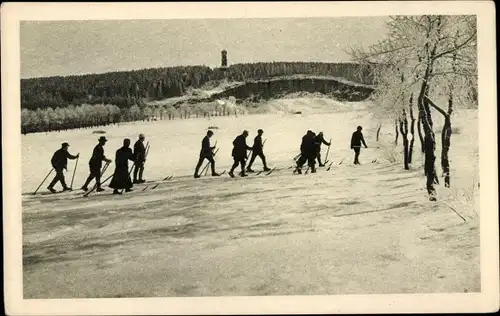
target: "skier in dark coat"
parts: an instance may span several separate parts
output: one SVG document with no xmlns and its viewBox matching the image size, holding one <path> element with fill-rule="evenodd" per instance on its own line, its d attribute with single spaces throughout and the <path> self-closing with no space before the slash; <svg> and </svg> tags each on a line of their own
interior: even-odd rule
<svg viewBox="0 0 500 316">
<path fill-rule="evenodd" d="M 101 186 L 100 180 L 101 174 L 102 161 L 109 163 L 111 163 L 111 160 L 107 158 L 104 154 L 104 146 L 107 141 L 104 135 L 99 138 L 99 143 L 94 148 L 92 156 L 90 160 L 89 159 L 89 164 L 90 174 L 85 183 L 81 189 L 87 192 L 89 183 L 95 178 L 97 187 L 96 191 L 101 192 L 105 190 Z"/>
<path fill-rule="evenodd" d="M 234 169 L 239 165 L 241 165 L 241 174 L 240 172 L 241 177 L 247 176 L 245 173 L 245 166 L 247 154 L 247 150 L 252 150 L 252 147 L 247 146 L 246 142 L 246 138 L 248 135 L 248 131 L 244 130 L 242 134 L 236 137 L 233 142 L 233 147 L 232 154 L 234 162 L 228 174 L 232 177 L 234 177 Z"/>
<path fill-rule="evenodd" d="M 331 144 L 329 143 L 324 139 L 323 132 L 319 132 L 317 136 L 315 138 L 315 144 L 316 158 L 318 161 L 319 167 L 323 167 L 325 166 L 321 161 L 321 144 L 326 144 L 324 145 L 330 146 Z"/>
<path fill-rule="evenodd" d="M 144 134 L 140 134 L 138 139 L 134 145 L 134 156 L 135 162 L 133 176 L 133 183 L 135 184 L 139 183 L 143 183 L 146 181 L 143 179 L 144 165 L 146 158 L 146 149 L 144 145 L 144 142 L 145 138 Z"/>
<path fill-rule="evenodd" d="M 303 136 L 300 151 L 301 149 L 301 155 L 297 161 L 296 171 L 300 174 L 302 173 L 301 170 L 305 162 L 307 161 L 312 173 L 316 173 L 315 165 L 316 155 L 315 134 L 310 130 Z"/>
<path fill-rule="evenodd" d="M 268 168 L 266 162 L 266 158 L 263 153 L 263 144 L 262 139 L 263 131 L 264 130 L 260 129 L 258 131 L 258 135 L 255 137 L 254 142 L 251 158 L 247 168 L 246 167 L 246 172 L 254 172 L 251 168 L 251 167 L 255 160 L 258 155 L 261 159 L 264 167 L 264 171 L 270 171 L 270 168 Z"/>
<path fill-rule="evenodd" d="M 110 183 L 109 187 L 114 189 L 113 194 L 123 194 L 117 189 L 125 189 L 126 193 L 132 191 L 133 185 L 130 176 L 128 162 L 130 160 L 135 162 L 135 158 L 131 148 L 130 147 L 130 139 L 126 138 L 123 142 L 123 146 L 116 151 L 115 162 L 115 169 L 113 177 Z"/>
<path fill-rule="evenodd" d="M 61 148 L 54 153 L 51 159 L 52 166 L 56 172 L 56 175 L 47 188 L 50 192 L 55 193 L 56 191 L 53 187 L 60 181 L 64 191 L 68 191 L 72 189 L 67 186 L 65 180 L 63 171 L 67 169 L 67 159 L 71 159 L 71 160 L 79 158 L 79 153 L 75 156 L 71 155 L 68 151 L 69 145 L 67 142 L 63 142 Z"/>
<path fill-rule="evenodd" d="M 362 132 L 362 127 L 358 126 L 356 131 L 352 134 L 351 143 L 351 149 L 353 149 L 355 153 L 354 162 L 354 164 L 360 164 L 358 159 L 360 154 L 361 144 L 363 144 L 365 148 L 368 148 L 365 142 Z"/>
<path fill-rule="evenodd" d="M 211 168 L 212 176 L 221 176 L 215 170 L 215 166 L 214 155 L 213 151 L 215 148 L 215 146 L 210 146 L 210 138 L 214 135 L 213 131 L 209 130 L 208 132 L 207 130 L 207 135 L 203 138 L 202 143 L 202 147 L 200 151 L 199 159 L 195 169 L 194 177 L 199 179 L 200 175 L 198 173 L 201 166 L 204 160 L 206 159 L 210 162 Z"/>
</svg>

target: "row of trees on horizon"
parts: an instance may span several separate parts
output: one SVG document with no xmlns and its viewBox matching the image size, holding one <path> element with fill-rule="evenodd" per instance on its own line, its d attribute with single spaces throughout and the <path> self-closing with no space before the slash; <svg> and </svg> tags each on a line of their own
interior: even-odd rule
<svg viewBox="0 0 500 316">
<path fill-rule="evenodd" d="M 39 108 L 35 110 L 21 109 L 21 134 L 67 130 L 79 128 L 94 128 L 107 125 L 127 122 L 153 120 L 153 121 L 166 119 L 173 120 L 177 118 L 184 119 L 203 117 L 208 118 L 215 116 L 225 116 L 245 114 L 244 106 L 228 106 L 226 103 L 220 104 L 216 102 L 201 102 L 194 104 L 186 104 L 182 107 L 177 108 L 172 105 L 164 106 L 160 105 L 144 104 L 134 105 L 128 108 L 124 108 L 120 109 L 118 106 L 109 104 L 84 104 L 76 106 L 72 105 L 53 109 L 50 107 L 43 109 Z"/>
</svg>

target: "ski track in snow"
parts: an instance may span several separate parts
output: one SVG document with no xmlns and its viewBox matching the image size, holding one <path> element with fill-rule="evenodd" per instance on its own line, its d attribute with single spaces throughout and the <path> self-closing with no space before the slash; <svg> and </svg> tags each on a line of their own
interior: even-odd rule
<svg viewBox="0 0 500 316">
<path fill-rule="evenodd" d="M 57 195 L 23 196 L 23 230 L 24 298 L 41 298 L 249 295 L 364 294 L 452 292 L 480 292 L 478 190 L 472 188 L 477 182 L 477 111 L 464 111 L 455 113 L 453 126 L 461 126 L 460 134 L 453 135 L 451 149 L 452 189 L 438 187 L 438 202 L 429 202 L 426 196 L 419 142 L 416 138 L 413 169 L 405 172 L 400 162 L 392 164 L 387 161 L 385 151 L 402 151 L 401 144 L 394 150 L 391 125 L 382 128 L 380 145 L 374 140 L 377 124 L 366 111 L 346 111 L 346 105 L 326 99 L 271 100 L 269 107 L 287 110 L 275 114 L 137 123 L 99 128 L 107 131 L 106 155 L 112 158 L 125 136 L 135 140 L 139 133 L 145 133 L 152 146 L 146 165 L 145 176 L 149 181 L 174 175 L 173 179 L 162 183 L 154 190 L 141 191 L 145 184 L 137 185 L 131 194 L 112 196 L 109 187 L 105 192 L 84 197 L 77 191 Z M 251 133 L 247 141 L 251 146 L 257 129 L 264 128 L 265 152 L 270 166 L 279 168 L 270 175 L 251 175 L 247 178 L 213 177 L 192 178 L 202 139 L 208 126 L 217 126 L 212 144 L 217 140 L 220 151 L 216 158 L 216 167 L 219 172 L 231 166 L 231 141 L 245 128 Z M 88 129 L 64 132 L 23 136 L 23 191 L 33 192 L 50 168 L 50 157 L 63 141 L 71 142 L 70 153 L 81 152 L 74 188 L 79 188 L 87 175 L 89 156 L 98 136 Z M 319 167 L 317 174 L 293 175 L 290 166 L 307 129 L 324 132 L 327 139 L 332 138 L 329 161 L 333 161 L 331 171 Z M 357 125 L 362 125 L 369 148 L 361 150 L 361 166 L 352 166 L 353 152 L 348 148 L 351 134 Z M 308 102 L 312 108 L 322 108 L 321 114 L 306 112 L 302 115 L 284 115 L 287 111 L 303 109 Z M 70 182 L 75 161 L 70 161 L 66 179 Z M 439 174 L 440 145 L 438 140 L 436 166 Z M 253 169 L 259 171 L 262 165 L 258 157 Z M 465 218 L 465 222 L 452 211 L 451 206 Z M 435 115 L 436 127 L 441 123 L 439 116 Z M 111 165 L 103 179 L 113 171 Z"/>
</svg>

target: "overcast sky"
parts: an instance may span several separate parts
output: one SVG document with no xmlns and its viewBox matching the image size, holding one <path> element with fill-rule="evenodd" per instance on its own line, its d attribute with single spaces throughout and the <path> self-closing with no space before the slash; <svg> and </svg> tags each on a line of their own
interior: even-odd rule
<svg viewBox="0 0 500 316">
<path fill-rule="evenodd" d="M 349 46 L 359 44 L 367 46 L 373 44 L 386 34 L 385 17 L 336 17 L 331 18 L 243 19 L 164 20 L 92 21 L 21 22 L 21 78 L 61 75 L 80 74 L 182 65 L 204 65 L 215 67 L 220 65 L 220 51 L 225 48 L 228 52 L 228 64 L 267 61 L 312 61 L 335 62 L 349 61 L 349 56 L 342 50 Z"/>
</svg>

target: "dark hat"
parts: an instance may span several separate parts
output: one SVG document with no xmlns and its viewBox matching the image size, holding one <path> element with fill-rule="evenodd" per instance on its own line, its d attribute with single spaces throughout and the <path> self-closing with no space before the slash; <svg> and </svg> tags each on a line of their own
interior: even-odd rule
<svg viewBox="0 0 500 316">
<path fill-rule="evenodd" d="M 102 136 L 97 140 L 102 141 L 106 141 L 104 142 L 108 141 L 105 136 Z"/>
<path fill-rule="evenodd" d="M 65 142 L 63 142 L 62 145 L 62 147 L 69 147 L 70 146 L 69 143 Z"/>
<path fill-rule="evenodd" d="M 214 135 L 212 134 L 214 134 L 212 130 L 208 130 L 207 133 L 208 134 Z"/>
<path fill-rule="evenodd" d="M 243 133 L 244 134 L 248 135 L 250 133 L 246 130 L 244 130 Z"/>
<path fill-rule="evenodd" d="M 358 125 L 357 130 L 362 130 L 362 128 L 363 127 L 359 126 Z"/>
<path fill-rule="evenodd" d="M 258 133 L 263 133 L 263 130 L 262 129 L 258 129 Z"/>
</svg>

